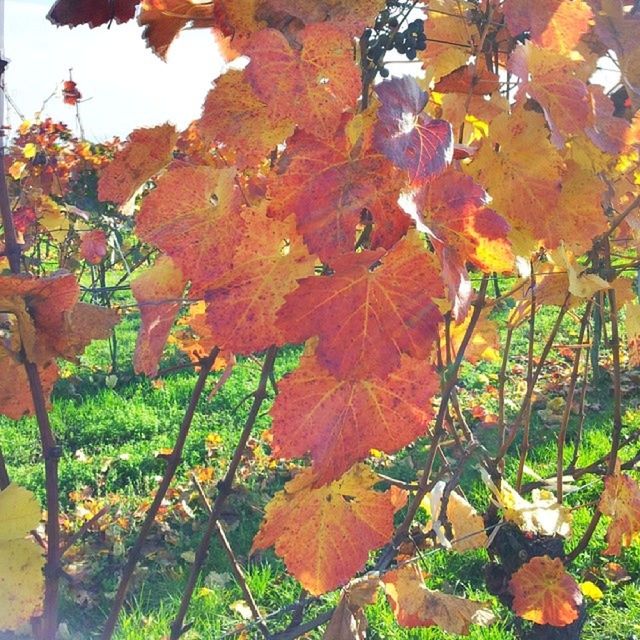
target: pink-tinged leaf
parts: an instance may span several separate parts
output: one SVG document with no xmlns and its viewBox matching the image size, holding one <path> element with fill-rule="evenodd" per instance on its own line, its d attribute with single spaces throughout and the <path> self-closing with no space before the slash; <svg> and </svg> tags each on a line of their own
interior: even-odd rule
<svg viewBox="0 0 640 640">
<path fill-rule="evenodd" d="M 433 119 L 423 112 L 428 100 L 427 94 L 421 90 L 415 79 L 409 76 L 404 76 L 380 83 L 375 89 L 382 103 L 378 111 L 378 120 L 374 133 L 374 146 L 388 157 L 397 167 L 407 170 L 412 180 L 424 179 L 441 173 L 452 161 L 454 144 L 452 126 L 444 120 Z"/>
<path fill-rule="evenodd" d="M 180 301 L 186 282 L 179 267 L 168 256 L 161 256 L 151 269 L 137 277 L 132 283 L 132 292 L 140 307 L 141 319 L 141 326 L 138 336 L 134 360 L 134 368 L 136 372 L 152 376 L 156 375 L 160 359 L 174 321 L 180 308 Z"/>
<path fill-rule="evenodd" d="M 83 259 L 93 265 L 98 264 L 103 260 L 107 253 L 107 240 L 105 232 L 99 229 L 85 232 L 82 236 L 80 248 L 80 254 Z"/>
</svg>

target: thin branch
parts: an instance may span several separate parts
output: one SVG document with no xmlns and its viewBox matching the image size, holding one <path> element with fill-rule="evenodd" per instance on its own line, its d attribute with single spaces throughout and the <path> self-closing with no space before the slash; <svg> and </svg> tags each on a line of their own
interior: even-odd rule
<svg viewBox="0 0 640 640">
<path fill-rule="evenodd" d="M 129 553 L 112 607 L 101 636 L 101 640 L 110 640 L 114 631 L 120 611 L 124 603 L 129 584 L 141 555 L 146 538 L 154 522 L 160 507 L 181 460 L 182 453 L 199 400 L 203 392 L 208 375 L 219 353 L 219 349 L 215 347 L 208 357 L 201 362 L 201 369 L 182 422 L 174 448 L 167 460 L 167 465 L 163 477 L 135 542 Z"/>
<path fill-rule="evenodd" d="M 0 491 L 1 491 L 8 487 L 10 483 L 10 477 L 7 469 L 5 460 L 4 455 L 0 447 Z"/>
<path fill-rule="evenodd" d="M 224 479 L 218 485 L 219 490 L 210 513 L 206 529 L 198 547 L 188 580 L 184 590 L 179 610 L 171 626 L 170 640 L 177 640 L 184 631 L 184 622 L 200 571 L 207 557 L 212 536 L 216 530 L 216 526 L 224 504 L 231 493 L 233 482 L 248 440 L 257 418 L 261 407 L 267 395 L 267 387 L 270 373 L 273 368 L 277 352 L 276 347 L 271 347 L 266 354 L 258 386 L 255 393 L 253 403 L 248 415 L 233 456 Z"/>
</svg>

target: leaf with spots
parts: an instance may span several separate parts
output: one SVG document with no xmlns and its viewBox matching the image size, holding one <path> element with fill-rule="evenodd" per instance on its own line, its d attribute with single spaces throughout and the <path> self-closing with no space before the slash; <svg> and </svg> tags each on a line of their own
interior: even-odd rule
<svg viewBox="0 0 640 640">
<path fill-rule="evenodd" d="M 163 169 L 171 160 L 171 153 L 177 140 L 178 135 L 173 125 L 166 124 L 147 129 L 137 129 L 131 133 L 126 144 L 116 155 L 113 161 L 104 168 L 100 175 L 98 186 L 98 198 L 103 201 L 108 200 L 122 205 L 131 199 L 137 190 L 147 181 Z"/>
<path fill-rule="evenodd" d="M 401 239 L 389 252 L 379 250 L 341 256 L 331 263 L 331 274 L 302 279 L 297 290 L 289 295 L 279 314 L 279 323 L 289 341 L 301 341 L 313 336 L 319 336 L 317 355 L 321 364 L 339 378 L 376 376 L 382 378 L 400 366 L 400 357 L 403 353 L 422 359 L 429 355 L 441 316 L 432 299 L 443 295 L 433 257 L 427 252 L 422 240 L 416 233 Z"/>
<path fill-rule="evenodd" d="M 384 492 L 375 491 L 372 487 L 380 481 L 376 474 L 364 465 L 358 464 L 339 479 L 327 485 L 315 488 L 316 478 L 312 469 L 303 470 L 280 491 L 266 507 L 265 518 L 253 543 L 253 550 L 263 549 L 274 545 L 276 553 L 283 559 L 289 571 L 307 591 L 315 595 L 327 592 L 347 583 L 357 572 L 363 569 L 370 552 L 383 546 L 392 537 L 394 512 L 404 504 L 405 494 L 394 487 Z"/>
<path fill-rule="evenodd" d="M 252 59 L 246 69 L 246 75 L 259 99 L 266 103 L 274 119 L 288 119 L 310 133 L 320 136 L 331 136 L 339 126 L 341 114 L 346 110 L 354 108 L 360 93 L 360 72 L 353 59 L 352 43 L 338 28 L 327 23 L 309 25 L 300 34 L 301 50 L 293 48 L 282 33 L 273 29 L 262 30 L 254 35 L 243 52 Z"/>
<path fill-rule="evenodd" d="M 335 480 L 355 463 L 367 457 L 372 449 L 393 453 L 427 432 L 433 413 L 430 402 L 439 388 L 439 378 L 430 364 L 403 356 L 399 368 L 384 378 L 344 379 L 336 378 L 320 364 L 311 352 L 303 357 L 300 367 L 280 382 L 278 395 L 271 411 L 273 419 L 273 446 L 275 455 L 290 458 L 301 457 L 310 450 L 317 482 L 321 484 Z"/>
</svg>

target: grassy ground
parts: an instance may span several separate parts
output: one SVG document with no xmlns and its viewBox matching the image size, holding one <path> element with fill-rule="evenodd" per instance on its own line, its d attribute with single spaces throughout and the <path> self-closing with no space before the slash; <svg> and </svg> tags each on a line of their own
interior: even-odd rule
<svg viewBox="0 0 640 640">
<path fill-rule="evenodd" d="M 100 631 L 124 556 L 164 467 L 162 452 L 171 448 L 196 377 L 192 371 L 173 372 L 155 382 L 132 375 L 131 360 L 138 320 L 128 315 L 117 329 L 118 344 L 117 381 L 107 379 L 110 357 L 106 343 L 92 344 L 78 365 L 64 368 L 64 378 L 55 391 L 51 420 L 64 452 L 60 467 L 61 496 L 71 530 L 106 503 L 111 508 L 103 526 L 90 534 L 70 553 L 67 570 L 72 579 L 65 582 L 62 617 L 64 622 L 63 637 L 84 640 Z M 261 366 L 256 359 L 241 360 L 221 393 L 199 403 L 174 490 L 149 543 L 116 638 L 126 640 L 164 638 L 178 603 L 205 517 L 188 476 L 194 469 L 211 494 L 234 448 Z M 260 417 L 240 470 L 241 486 L 233 493 L 223 521 L 237 555 L 247 567 L 248 581 L 263 612 L 274 612 L 300 598 L 300 586 L 285 574 L 282 564 L 271 551 L 249 558 L 250 543 L 259 525 L 264 504 L 291 474 L 288 465 L 268 459 L 268 404 Z M 242 624 L 242 593 L 232 578 L 223 550 L 215 543 L 188 616 L 195 624 L 185 638 L 221 638 Z M 501 621 L 489 629 L 473 628 L 470 637 L 491 640 L 515 639 L 512 616 L 484 589 L 483 567 L 488 557 L 483 550 L 459 556 L 438 550 L 424 553 L 423 567 L 429 575 L 428 586 L 491 602 Z M 640 636 L 640 547 L 636 543 L 620 560 L 631 580 L 617 585 L 603 579 L 604 599 L 590 605 L 584 639 L 630 640 Z M 0 418 L 0 445 L 7 458 L 12 479 L 36 492 L 43 499 L 43 472 L 35 422 L 31 418 L 13 422 Z M 590 391 L 583 452 L 578 464 L 591 462 L 608 451 L 611 422 L 609 391 L 606 386 Z M 437 630 L 405 630 L 398 627 L 383 597 L 367 611 L 371 639 L 435 639 L 451 637 Z M 544 478 L 555 474 L 555 429 L 534 414 L 529 465 Z M 489 388 L 497 382 L 497 363 L 464 367 L 462 401 L 495 409 Z M 409 479 L 425 453 L 426 444 L 418 442 L 401 455 L 381 461 L 387 473 Z M 580 582 L 589 571 L 597 571 L 609 560 L 601 556 L 606 523 L 601 523 L 588 549 L 573 568 Z M 477 506 L 485 505 L 489 496 L 473 470 L 463 477 L 465 489 Z M 301 350 L 292 346 L 281 351 L 276 364 L 277 379 L 296 366 Z M 600 485 L 587 475 L 578 493 L 568 499 L 576 505 L 597 499 Z M 510 389 L 515 393 L 521 385 L 517 353 L 524 353 L 524 335 L 517 335 Z M 631 396 L 625 416 L 625 431 L 640 427 L 640 413 Z M 587 509 L 574 510 L 575 541 L 590 519 Z M 490 448 L 495 442 L 495 431 L 478 427 L 478 437 Z M 289 624 L 288 613 L 269 619 L 273 632 Z M 185 360 L 172 349 L 161 365 L 169 368 Z M 575 342 L 575 327 L 570 324 L 562 339 Z M 309 610 L 317 611 L 337 598 L 333 594 Z M 553 388 L 553 370 L 544 380 L 551 398 Z M 541 333 L 550 326 L 551 316 L 539 324 Z M 244 638 L 259 637 L 253 629 Z M 559 371 L 567 365 L 557 358 Z M 314 632 L 307 637 L 320 638 L 322 633 Z"/>
</svg>

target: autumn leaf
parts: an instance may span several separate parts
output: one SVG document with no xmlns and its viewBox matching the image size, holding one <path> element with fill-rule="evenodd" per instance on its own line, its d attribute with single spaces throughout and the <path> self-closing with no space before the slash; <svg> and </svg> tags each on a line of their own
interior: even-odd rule
<svg viewBox="0 0 640 640">
<path fill-rule="evenodd" d="M 95 229 L 82 234 L 80 248 L 80 256 L 90 264 L 98 264 L 103 260 L 107 253 L 107 238 L 105 232 L 99 229 Z"/>
<path fill-rule="evenodd" d="M 13 631 L 18 629 L 41 610 L 44 591 L 44 559 L 40 547 L 32 540 L 26 539 L 29 531 L 36 528 L 40 521 L 40 507 L 33 493 L 12 483 L 0 493 L 0 631 Z"/>
<path fill-rule="evenodd" d="M 351 43 L 338 28 L 328 23 L 308 25 L 300 34 L 301 50 L 293 49 L 283 34 L 273 29 L 266 29 L 254 34 L 244 51 L 251 59 L 245 73 L 257 96 L 266 103 L 275 119 L 289 119 L 310 133 L 320 136 L 331 136 L 336 130 L 340 122 L 340 116 L 346 110 L 355 107 L 360 91 L 360 76 L 358 67 L 354 63 Z"/>
<path fill-rule="evenodd" d="M 199 127 L 205 139 L 215 144 L 222 145 L 222 151 L 228 161 L 233 162 L 240 169 L 256 165 L 268 157 L 269 153 L 293 134 L 294 130 L 293 122 L 286 118 L 275 119 L 270 114 L 268 107 L 256 97 L 243 71 L 230 70 L 219 78 L 205 100 L 202 117 L 199 122 Z"/>
<path fill-rule="evenodd" d="M 90 2 L 75 0 L 57 0 L 47 14 L 47 19 L 57 26 L 66 26 L 73 27 L 86 24 L 93 28 L 115 21 L 120 24 L 128 21 L 134 18 L 136 8 L 141 0 L 94 0 Z"/>
<path fill-rule="evenodd" d="M 356 243 L 359 229 L 366 224 L 372 227 L 368 248 L 389 248 L 406 233 L 411 221 L 398 205 L 398 198 L 403 185 L 402 176 L 384 156 L 371 147 L 370 135 L 367 130 L 354 141 L 349 138 L 348 128 L 354 124 L 355 118 L 341 127 L 335 135 L 329 138 L 319 138 L 304 131 L 298 131 L 287 143 L 287 147 L 278 164 L 278 175 L 270 181 L 268 190 L 270 216 L 282 218 L 295 213 L 298 229 L 312 252 L 329 261 L 336 255 L 352 251 Z"/>
<path fill-rule="evenodd" d="M 171 257 L 187 279 L 192 281 L 191 296 L 199 296 L 213 279 L 224 273 L 231 263 L 233 248 L 244 232 L 237 215 L 243 205 L 242 193 L 236 183 L 236 170 L 232 168 L 218 169 L 207 166 L 180 166 L 168 172 L 159 179 L 156 188 L 145 197 L 136 219 L 136 232 L 141 239 L 155 246 Z"/>
<path fill-rule="evenodd" d="M 139 187 L 165 167 L 171 159 L 171 153 L 177 140 L 177 133 L 173 125 L 166 124 L 146 129 L 137 129 L 131 133 L 126 144 L 115 156 L 113 160 L 101 172 L 98 184 L 98 196 L 101 201 L 109 200 L 118 204 L 122 205 L 131 199 Z"/>
<path fill-rule="evenodd" d="M 138 374 L 143 373 L 149 376 L 155 376 L 158 370 L 158 364 L 171 329 L 181 306 L 180 302 L 186 283 L 181 271 L 169 257 L 161 256 L 156 261 L 153 267 L 135 278 L 131 285 L 132 292 L 140 308 L 141 326 L 138 335 L 134 357 L 134 369 Z"/>
<path fill-rule="evenodd" d="M 236 241 L 227 270 L 217 278 L 210 281 L 205 298 L 207 302 L 207 323 L 222 348 L 240 354 L 249 354 L 266 349 L 272 345 L 282 345 L 288 340 L 276 322 L 278 313 L 285 301 L 285 296 L 296 289 L 298 280 L 313 274 L 316 260 L 309 252 L 296 230 L 293 218 L 282 221 L 269 220 L 263 209 L 242 211 L 241 217 L 245 233 Z"/>
<path fill-rule="evenodd" d="M 519 108 L 512 115 L 504 114 L 498 115 L 491 124 L 488 137 L 465 169 L 493 198 L 492 207 L 506 218 L 515 228 L 525 230 L 535 238 L 545 240 L 550 248 L 557 246 L 563 238 L 569 237 L 582 221 L 582 216 L 577 211 L 562 217 L 549 216 L 548 212 L 557 209 L 562 187 L 563 162 L 558 152 L 548 139 L 543 115 Z"/>
<path fill-rule="evenodd" d="M 500 342 L 497 322 L 489 318 L 490 310 L 485 309 L 481 313 L 470 341 L 465 351 L 465 360 L 474 364 L 480 360 L 497 363 L 500 359 Z M 451 357 L 455 358 L 465 336 L 471 318 L 467 317 L 464 321 L 459 324 L 451 323 L 449 329 L 449 340 L 451 351 Z M 441 324 L 440 335 L 440 347 L 442 352 L 446 346 L 445 326 Z M 442 353 L 442 362 L 447 361 L 446 354 Z"/>
<path fill-rule="evenodd" d="M 372 375 L 383 378 L 400 365 L 400 354 L 405 353 L 419 359 L 429 354 L 441 316 L 432 299 L 443 295 L 433 259 L 425 250 L 421 237 L 412 234 L 399 241 L 391 251 L 366 251 L 337 258 L 331 264 L 333 274 L 302 279 L 298 289 L 289 295 L 279 314 L 279 323 L 289 341 L 298 342 L 315 335 L 319 336 L 317 355 L 321 364 L 338 377 L 365 377 Z"/>
<path fill-rule="evenodd" d="M 269 5 L 276 10 L 287 13 L 297 18 L 306 25 L 328 21 L 351 37 L 360 37 L 364 28 L 372 24 L 380 11 L 386 6 L 384 0 L 297 0 L 293 3 L 288 0 L 269 0 Z"/>
<path fill-rule="evenodd" d="M 323 636 L 323 640 L 365 640 L 368 623 L 363 610 L 363 606 L 375 603 L 378 588 L 380 584 L 380 579 L 378 573 L 370 573 L 362 577 L 353 580 L 343 590 L 340 601 L 334 612 Z"/>
<path fill-rule="evenodd" d="M 511 0 L 503 5 L 506 26 L 514 37 L 524 32 L 529 32 L 532 41 L 545 49 L 564 54 L 574 49 L 589 28 L 592 12 L 588 4 L 582 0 L 574 0 L 570 2 L 563 0 L 537 0 L 534 4 L 528 0 Z"/>
<path fill-rule="evenodd" d="M 458 68 L 441 78 L 434 86 L 434 91 L 440 93 L 460 93 L 465 95 L 465 99 L 470 94 L 474 96 L 481 96 L 491 94 L 498 91 L 500 85 L 498 75 L 488 70 L 486 64 L 480 57 L 474 65 L 465 65 Z"/>
<path fill-rule="evenodd" d="M 521 79 L 516 98 L 524 102 L 527 95 L 537 101 L 542 108 L 553 135 L 553 141 L 558 146 L 562 146 L 567 136 L 577 134 L 588 128 L 593 123 L 593 110 L 591 97 L 587 85 L 579 76 L 582 66 L 581 61 L 573 61 L 551 50 L 537 46 L 530 42 L 517 47 L 510 57 L 509 70 Z"/>
<path fill-rule="evenodd" d="M 312 469 L 303 470 L 280 491 L 266 507 L 264 520 L 253 544 L 253 551 L 275 545 L 275 552 L 283 558 L 289 572 L 296 577 L 303 587 L 314 595 L 324 593 L 344 584 L 364 567 L 370 552 L 383 546 L 392 537 L 394 512 L 400 505 L 397 499 L 398 490 L 393 487 L 384 493 L 374 491 L 373 487 L 380 479 L 363 464 L 358 464 L 335 482 L 315 489 L 316 479 Z"/>
<path fill-rule="evenodd" d="M 618 467 L 615 474 L 605 478 L 605 488 L 600 498 L 598 508 L 603 514 L 612 518 L 607 531 L 607 541 L 608 545 L 604 553 L 610 555 L 620 555 L 622 547 L 629 546 L 633 540 L 640 536 L 640 486 L 630 475 L 621 473 Z"/>
<path fill-rule="evenodd" d="M 630 366 L 640 366 L 640 304 L 634 303 L 628 303 L 626 306 L 626 325 L 627 343 Z"/>
<path fill-rule="evenodd" d="M 212 26 L 213 6 L 211 2 L 201 2 L 197 0 L 142 0 L 140 14 L 138 20 L 139 24 L 144 27 L 143 35 L 149 48 L 160 57 L 164 59 L 171 44 L 179 33 L 188 23 L 192 23 L 196 26 Z"/>
<path fill-rule="evenodd" d="M 74 276 L 63 271 L 45 278 L 37 278 L 26 276 L 0 276 L 0 312 L 11 313 L 15 319 L 13 330 L 20 339 L 20 345 L 29 361 L 42 365 L 57 357 L 74 360 L 92 340 L 107 337 L 119 319 L 115 311 L 78 302 L 80 289 Z"/>
<path fill-rule="evenodd" d="M 430 403 L 439 386 L 439 379 L 430 363 L 402 356 L 400 367 L 386 378 L 342 379 L 335 377 L 321 365 L 311 352 L 303 356 L 299 367 L 279 383 L 279 392 L 271 412 L 273 417 L 274 455 L 291 458 L 300 457 L 310 451 L 317 482 L 321 484 L 337 479 L 356 462 L 366 458 L 372 448 L 392 454 L 426 432 L 433 415 Z"/>
<path fill-rule="evenodd" d="M 562 562 L 559 558 L 551 558 L 547 555 L 533 558 L 514 573 L 509 583 L 509 588 L 514 597 L 513 604 L 513 610 L 518 616 L 541 625 L 545 624 L 560 627 L 565 626 L 576 620 L 579 614 L 579 608 L 583 600 L 581 591 L 575 580 L 566 571 Z"/>
<path fill-rule="evenodd" d="M 24 365 L 11 353 L 0 344 L 0 370 L 4 373 L 0 378 L 0 414 L 14 420 L 18 420 L 27 415 L 35 415 L 35 409 L 29 383 Z M 54 385 L 58 378 L 58 369 L 55 363 L 51 362 L 38 368 L 44 397 L 48 408 L 50 395 Z"/>
<path fill-rule="evenodd" d="M 409 75 L 379 83 L 376 88 L 376 92 L 381 102 L 374 134 L 374 147 L 388 157 L 397 167 L 407 170 L 412 181 L 421 180 L 439 174 L 450 164 L 453 157 L 453 133 L 450 123 L 443 120 L 430 118 L 424 111 L 429 96 L 422 91 L 414 78 Z"/>
<path fill-rule="evenodd" d="M 495 617 L 485 603 L 476 602 L 452 595 L 430 590 L 426 587 L 420 571 L 414 562 L 389 572 L 383 576 L 383 580 L 388 601 L 399 624 L 404 627 L 424 627 L 437 626 L 450 633 L 468 636 L 471 624 L 487 626 L 495 622 Z"/>
</svg>

